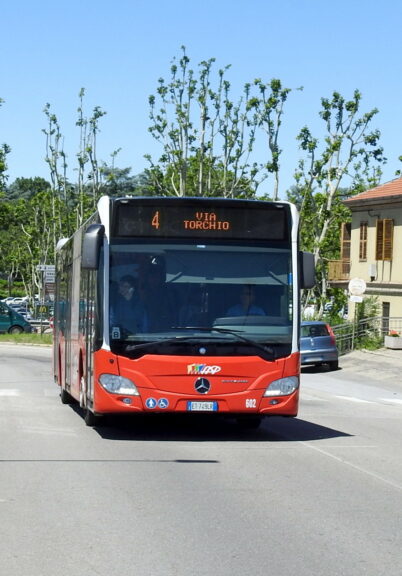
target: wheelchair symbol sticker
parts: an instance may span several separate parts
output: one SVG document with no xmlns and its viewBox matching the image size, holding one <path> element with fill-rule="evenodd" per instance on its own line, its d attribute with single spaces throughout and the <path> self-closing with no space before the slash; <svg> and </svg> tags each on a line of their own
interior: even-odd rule
<svg viewBox="0 0 402 576">
<path fill-rule="evenodd" d="M 169 403 L 168 399 L 164 398 L 160 398 L 158 401 L 158 406 L 160 409 L 164 409 L 168 408 L 169 404 Z"/>
</svg>

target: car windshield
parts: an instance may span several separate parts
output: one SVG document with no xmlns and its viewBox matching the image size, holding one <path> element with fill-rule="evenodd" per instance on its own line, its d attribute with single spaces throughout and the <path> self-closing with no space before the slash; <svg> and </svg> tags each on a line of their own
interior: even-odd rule
<svg viewBox="0 0 402 576">
<path fill-rule="evenodd" d="M 329 334 L 327 326 L 324 324 L 312 324 L 310 325 L 302 325 L 301 328 L 301 337 L 317 337 L 328 336 Z"/>
<path fill-rule="evenodd" d="M 249 346 L 253 343 L 270 345 L 275 344 L 289 347 L 292 339 L 293 290 L 290 249 L 280 247 L 257 245 L 191 244 L 172 241 L 161 244 L 121 242 L 110 245 L 109 332 L 111 349 L 136 349 L 139 344 L 158 343 L 159 353 L 168 353 L 167 349 L 175 342 L 188 347 L 196 343 Z"/>
</svg>

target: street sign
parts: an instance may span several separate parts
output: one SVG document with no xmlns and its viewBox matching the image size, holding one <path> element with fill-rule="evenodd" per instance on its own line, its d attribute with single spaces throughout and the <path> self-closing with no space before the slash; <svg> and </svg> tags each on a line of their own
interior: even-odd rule
<svg viewBox="0 0 402 576">
<path fill-rule="evenodd" d="M 44 274 L 44 282 L 47 284 L 51 283 L 54 284 L 55 280 L 55 271 L 54 269 L 52 270 L 47 269 Z"/>
<path fill-rule="evenodd" d="M 362 303 L 363 301 L 363 297 L 361 296 L 351 295 L 349 299 L 350 302 L 358 303 Z"/>
<path fill-rule="evenodd" d="M 50 271 L 54 271 L 55 269 L 55 265 L 43 265 L 41 264 L 36 266 L 36 270 L 39 271 L 45 272 Z"/>
<path fill-rule="evenodd" d="M 348 285 L 349 293 L 354 296 L 361 296 L 366 290 L 366 283 L 363 279 L 359 278 L 355 278 L 351 279 Z"/>
</svg>

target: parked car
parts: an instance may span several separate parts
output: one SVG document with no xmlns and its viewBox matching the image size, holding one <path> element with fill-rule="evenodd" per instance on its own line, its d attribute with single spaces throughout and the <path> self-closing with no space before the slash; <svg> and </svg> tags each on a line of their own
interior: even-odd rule
<svg viewBox="0 0 402 576">
<path fill-rule="evenodd" d="M 0 301 L 0 333 L 20 333 L 24 332 L 28 333 L 32 332 L 32 327 L 30 323 L 22 316 L 12 308 L 8 306 L 4 303 Z"/>
<path fill-rule="evenodd" d="M 21 307 L 17 307 L 19 308 L 14 308 L 16 312 L 25 318 L 26 320 L 31 321 L 33 320 L 33 318 L 31 314 L 27 308 Z"/>
<path fill-rule="evenodd" d="M 14 297 L 10 296 L 5 298 L 4 298 L 0 301 L 6 304 L 10 304 L 14 299 Z"/>
<path fill-rule="evenodd" d="M 323 321 L 301 321 L 301 328 L 300 349 L 301 353 L 301 365 L 320 365 L 327 364 L 333 370 L 338 369 L 339 363 L 338 359 L 339 355 L 334 334 L 329 324 Z"/>
</svg>

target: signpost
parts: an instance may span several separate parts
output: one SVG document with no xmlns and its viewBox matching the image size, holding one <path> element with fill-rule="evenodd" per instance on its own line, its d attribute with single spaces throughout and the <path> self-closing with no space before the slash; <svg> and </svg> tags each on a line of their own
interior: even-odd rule
<svg viewBox="0 0 402 576">
<path fill-rule="evenodd" d="M 354 349 L 355 329 L 356 329 L 357 317 L 358 304 L 363 302 L 363 297 L 362 297 L 366 290 L 366 283 L 364 279 L 358 278 L 354 278 L 349 281 L 348 287 L 350 296 L 349 298 L 350 302 L 355 302 L 354 317 L 353 327 L 352 342 L 352 350 Z"/>
<path fill-rule="evenodd" d="M 43 302 L 47 298 L 50 300 L 54 300 L 55 276 L 55 265 L 41 265 L 36 266 L 37 271 L 42 273 L 43 293 L 41 299 Z"/>
<path fill-rule="evenodd" d="M 349 293 L 353 296 L 361 296 L 365 293 L 366 289 L 366 283 L 364 279 L 358 278 L 354 278 L 352 279 L 351 279 L 348 285 Z"/>
</svg>

